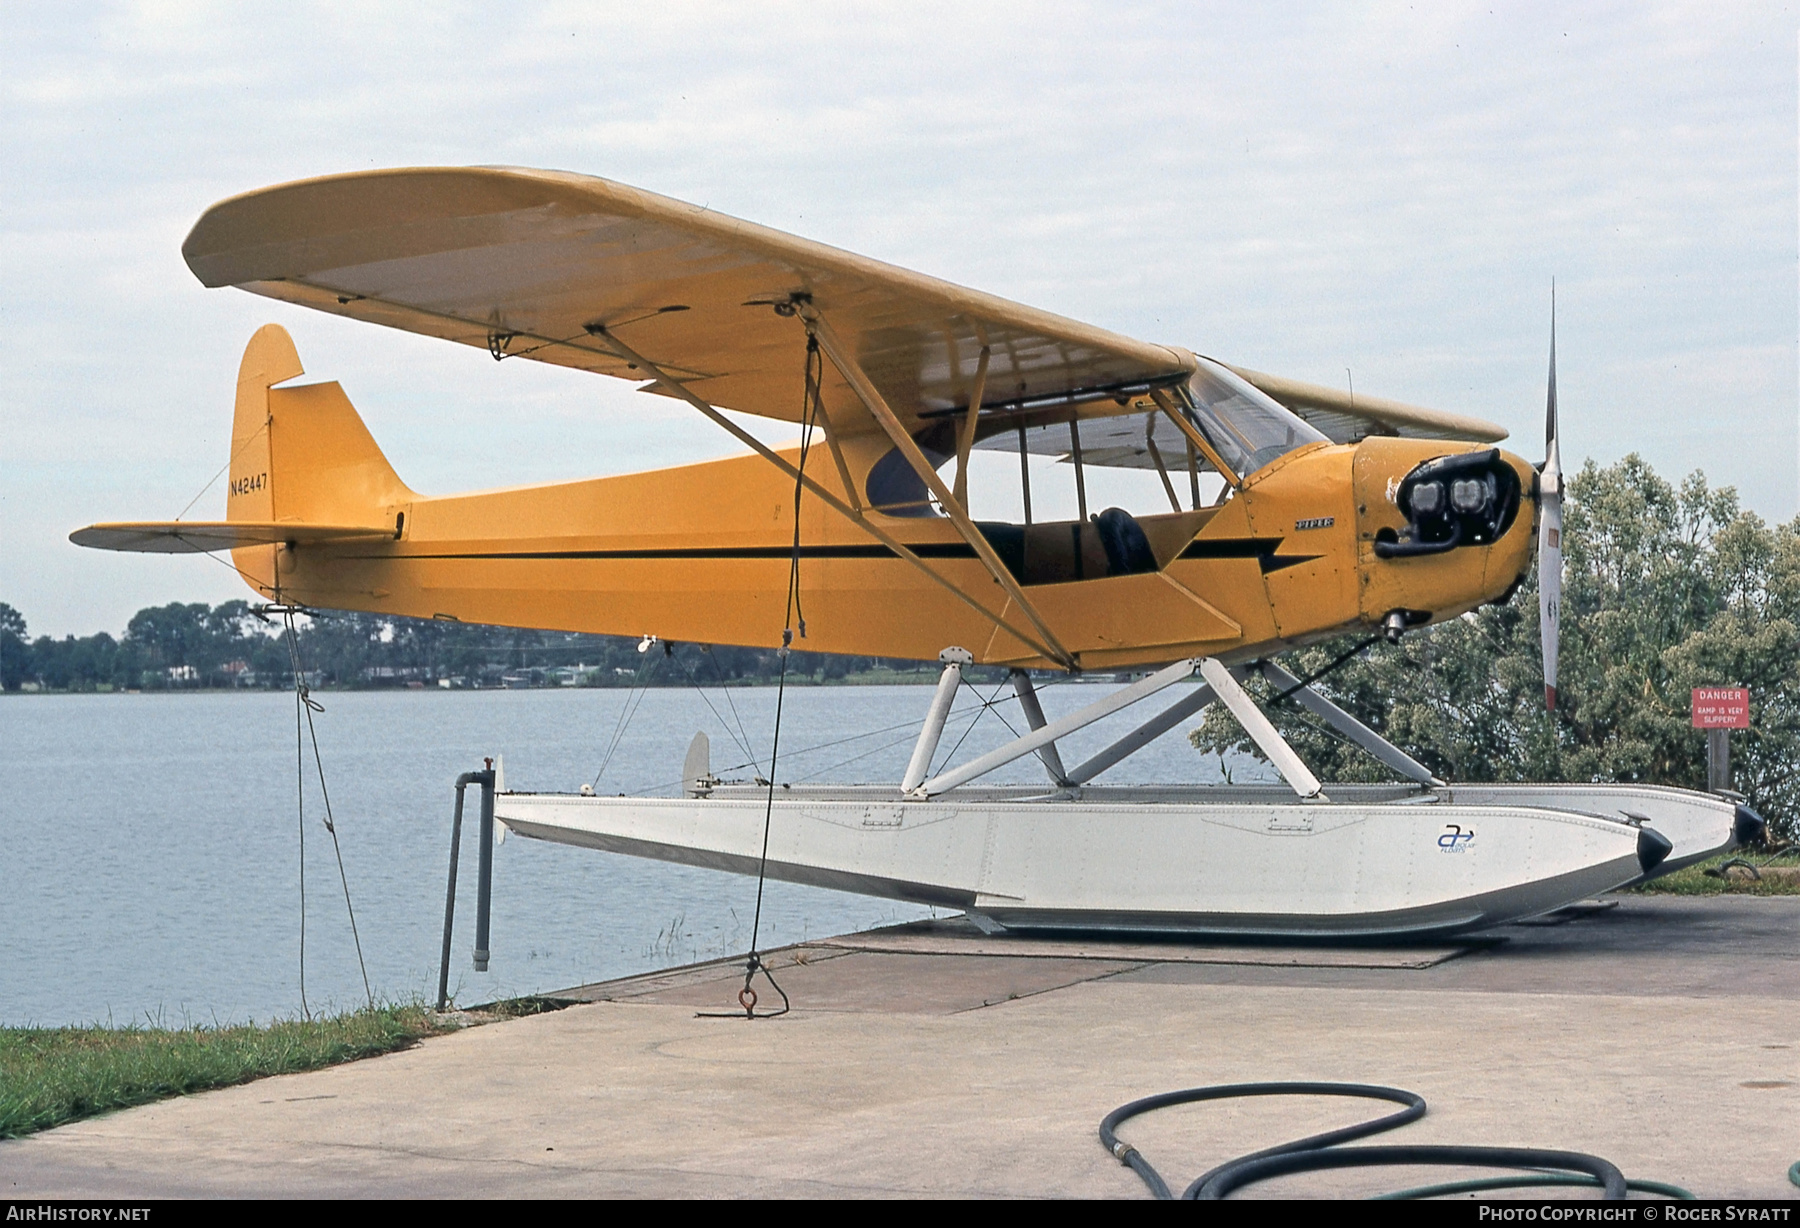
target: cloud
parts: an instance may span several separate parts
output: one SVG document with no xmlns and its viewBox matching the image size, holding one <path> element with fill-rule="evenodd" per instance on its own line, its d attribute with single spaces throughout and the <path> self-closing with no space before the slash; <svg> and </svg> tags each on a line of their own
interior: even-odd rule
<svg viewBox="0 0 1800 1228">
<path fill-rule="evenodd" d="M 68 529 L 97 518 L 168 514 L 219 466 L 238 351 L 257 323 L 287 323 L 313 375 L 341 380 L 409 480 L 439 490 L 673 463 L 725 450 L 713 429 L 623 386 L 371 329 L 195 284 L 178 256 L 185 229 L 215 199 L 282 180 L 378 165 L 514 163 L 602 174 L 1121 330 L 1268 369 L 1365 390 L 1499 419 L 1523 442 L 1537 437 L 1547 343 L 1548 280 L 1558 277 L 1568 455 L 1642 453 L 1668 474 L 1700 466 L 1772 519 L 1795 513 L 1795 21 L 1786 10 L 1697 6 L 1245 5 L 719 5 L 674 2 L 648 6 L 137 5 L 110 9 L 17 5 L 0 59 L 0 322 L 3 326 L 0 596 L 51 632 L 117 629 L 139 604 L 240 595 L 223 568 L 80 553 L 64 541 Z"/>
</svg>

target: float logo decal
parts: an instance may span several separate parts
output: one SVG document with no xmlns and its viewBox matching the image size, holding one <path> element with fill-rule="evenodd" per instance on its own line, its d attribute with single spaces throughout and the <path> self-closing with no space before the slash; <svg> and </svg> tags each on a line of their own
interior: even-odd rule
<svg viewBox="0 0 1800 1228">
<path fill-rule="evenodd" d="M 1446 853 L 1460 853 L 1475 837 L 1476 833 L 1473 828 L 1465 829 L 1457 824 L 1447 824 L 1443 833 L 1438 837 L 1437 844 Z"/>
</svg>

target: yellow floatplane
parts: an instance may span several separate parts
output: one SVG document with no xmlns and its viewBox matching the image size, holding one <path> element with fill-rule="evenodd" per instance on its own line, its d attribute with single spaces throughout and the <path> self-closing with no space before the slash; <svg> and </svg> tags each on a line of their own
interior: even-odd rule
<svg viewBox="0 0 1800 1228">
<path fill-rule="evenodd" d="M 255 590 L 280 604 L 716 644 L 785 646 L 798 596 L 809 650 L 941 660 L 944 669 L 905 777 L 897 784 L 766 790 L 713 779 L 702 737 L 690 750 L 680 799 L 503 793 L 498 817 L 522 835 L 962 908 L 984 926 L 1384 935 L 1468 929 L 1550 909 L 1728 847 L 1754 818 L 1724 798 L 1649 786 L 1452 786 L 1266 658 L 1277 651 L 1360 630 L 1400 634 L 1511 596 L 1539 546 L 1550 700 L 1560 571 L 1560 468 L 1554 445 L 1541 469 L 1494 446 L 1506 433 L 1489 422 L 1294 381 L 1114 333 L 630 187 L 587 176 L 506 167 L 366 172 L 287 184 L 222 201 L 202 215 L 182 249 L 199 280 L 488 350 L 642 382 L 641 391 L 681 400 L 744 443 L 748 456 L 630 475 L 453 496 L 421 496 L 399 480 L 337 383 L 290 384 L 304 372 L 288 332 L 271 324 L 252 337 L 239 372 L 224 521 L 100 523 L 72 534 L 78 545 L 141 551 L 224 551 Z M 1285 785 L 1106 787 L 1093 778 L 1213 702 L 1224 703 L 1283 775 Z M 1322 785 L 1239 684 L 1257 670 L 1394 770 L 1394 786 Z M 957 766 L 930 767 L 964 667 L 1009 666 L 1030 734 Z M 1147 676 L 1068 716 L 1046 722 L 1026 670 L 1148 670 Z M 976 449 L 1019 451 L 1018 520 L 976 519 L 971 458 Z M 1186 684 L 1180 698 L 1083 764 L 1065 765 L 1056 744 L 1080 728 Z M 1097 465 L 1155 472 L 1167 509 L 1087 509 L 1085 473 Z M 1036 453 L 1073 465 L 1078 516 L 1033 519 L 1028 458 Z M 722 410 L 795 422 L 801 446 L 768 448 Z M 1035 753 L 1050 779 L 1043 788 L 974 784 L 997 767 Z"/>
</svg>

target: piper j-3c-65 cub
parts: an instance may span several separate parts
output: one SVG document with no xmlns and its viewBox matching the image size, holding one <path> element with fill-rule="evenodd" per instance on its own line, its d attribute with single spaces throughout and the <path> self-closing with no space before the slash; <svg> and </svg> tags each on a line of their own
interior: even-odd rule
<svg viewBox="0 0 1800 1228">
<path fill-rule="evenodd" d="M 811 650 L 940 660 L 944 668 L 904 779 L 883 785 L 772 790 L 714 779 L 702 737 L 690 748 L 681 798 L 501 793 L 497 817 L 519 835 L 742 872 L 766 871 L 781 879 L 965 909 L 981 926 L 1384 936 L 1458 931 L 1538 913 L 1701 858 L 1755 832 L 1757 817 L 1722 797 L 1639 785 L 1451 785 L 1308 687 L 1294 698 L 1388 766 L 1403 784 L 1323 786 L 1239 685 L 1251 671 L 1296 688 L 1271 653 L 1360 629 L 1399 634 L 1507 598 L 1523 578 L 1539 531 L 1551 700 L 1560 556 L 1552 349 L 1551 449 L 1542 470 L 1493 446 L 1506 432 L 1477 420 L 1313 386 L 1117 334 L 629 187 L 575 174 L 479 167 L 358 173 L 279 186 L 219 202 L 198 221 L 182 250 L 199 281 L 530 359 L 633 380 L 712 419 L 752 454 L 634 475 L 444 497 L 417 495 L 397 477 L 336 383 L 288 384 L 303 371 L 288 333 L 271 324 L 252 337 L 239 372 L 224 521 L 93 525 L 72 535 L 79 545 L 138 551 L 228 551 L 251 586 L 277 603 L 753 647 L 781 641 L 796 575 Z M 1213 702 L 1224 703 L 1279 770 L 1285 785 L 1106 787 L 1096 777 Z M 931 767 L 964 667 L 1009 666 L 1030 734 L 956 766 Z M 1130 669 L 1148 675 L 1073 713 L 1046 723 L 1026 669 Z M 1021 450 L 1019 522 L 975 520 L 969 490 L 972 449 Z M 1087 467 L 1154 470 L 1169 505 L 1152 515 L 1086 508 Z M 1054 454 L 1072 463 L 1081 513 L 1073 520 L 1033 520 L 1025 453 Z M 1070 765 L 1057 744 L 1082 727 L 1160 695 L 1166 705 L 1108 748 Z M 824 447 L 769 449 L 720 410 L 791 420 Z M 1050 789 L 976 784 L 999 765 L 1036 754 Z"/>
</svg>

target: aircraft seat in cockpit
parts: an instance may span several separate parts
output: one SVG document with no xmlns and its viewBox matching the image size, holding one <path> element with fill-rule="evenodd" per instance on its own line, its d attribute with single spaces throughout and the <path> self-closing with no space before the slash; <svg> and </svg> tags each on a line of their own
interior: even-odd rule
<svg viewBox="0 0 1800 1228">
<path fill-rule="evenodd" d="M 1134 517 L 1122 509 L 1112 506 L 1092 518 L 1108 561 L 1107 575 L 1128 575 L 1157 570 L 1157 562 L 1147 536 Z"/>
<path fill-rule="evenodd" d="M 1021 584 L 1028 585 L 1062 583 L 1157 571 L 1157 561 L 1145 531 L 1127 511 L 1111 507 L 1086 521 L 1056 522 L 1027 525 L 981 523 L 977 526 Z"/>
</svg>

